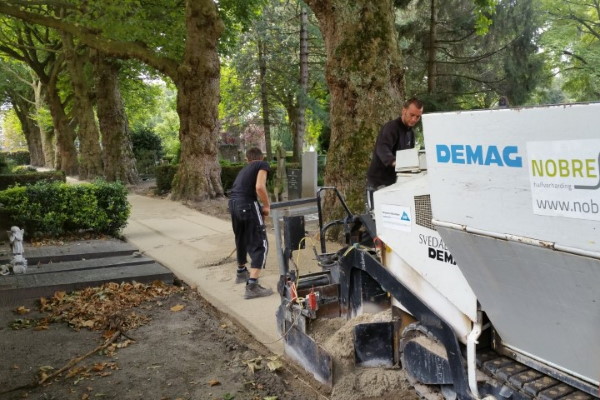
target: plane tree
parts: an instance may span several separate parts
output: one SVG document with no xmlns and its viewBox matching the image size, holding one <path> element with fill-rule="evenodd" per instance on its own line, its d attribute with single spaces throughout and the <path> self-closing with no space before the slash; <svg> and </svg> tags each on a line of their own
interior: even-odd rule
<svg viewBox="0 0 600 400">
<path fill-rule="evenodd" d="M 67 104 L 69 99 L 64 90 L 64 84 L 61 80 L 61 74 L 64 69 L 64 61 L 62 53 L 60 52 L 61 42 L 56 33 L 52 30 L 46 27 L 26 23 L 16 20 L 12 21 L 5 19 L 0 35 L 0 51 L 11 58 L 27 65 L 35 74 L 39 80 L 44 93 L 44 99 L 50 112 L 54 128 L 54 136 L 56 144 L 56 151 L 51 153 L 50 146 L 46 146 L 46 161 L 53 161 L 52 166 L 70 175 L 78 174 L 78 162 L 75 144 L 76 133 L 72 123 L 72 119 L 67 108 Z"/>
<path fill-rule="evenodd" d="M 228 12 L 220 13 L 216 3 L 211 0 L 157 1 L 70 1 L 55 2 L 51 0 L 36 2 L 34 6 L 19 0 L 6 0 L 0 6 L 0 13 L 34 24 L 46 26 L 71 35 L 80 43 L 96 50 L 107 56 L 124 59 L 137 59 L 152 67 L 172 80 L 177 89 L 177 110 L 180 121 L 181 162 L 173 183 L 173 199 L 197 200 L 224 195 L 220 179 L 220 167 L 217 161 L 219 66 L 218 42 L 224 30 L 223 18 L 230 20 L 238 16 L 244 17 L 253 2 L 240 2 L 230 1 L 220 2 L 218 6 L 232 5 Z M 45 14 L 48 5 L 56 6 L 57 2 L 70 11 L 65 17 Z"/>
<path fill-rule="evenodd" d="M 6 58 L 0 58 L 0 103 L 7 102 L 11 104 L 20 123 L 26 140 L 28 149 L 30 156 L 30 164 L 34 166 L 45 166 L 45 157 L 42 142 L 42 129 L 35 117 L 37 113 L 36 94 L 39 82 L 33 75 L 32 71 L 23 64 Z"/>
</svg>

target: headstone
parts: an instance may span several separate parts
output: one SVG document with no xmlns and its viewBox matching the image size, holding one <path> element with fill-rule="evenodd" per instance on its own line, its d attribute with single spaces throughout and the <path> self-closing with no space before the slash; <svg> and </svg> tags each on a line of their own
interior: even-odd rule
<svg viewBox="0 0 600 400">
<path fill-rule="evenodd" d="M 288 200 L 292 200 L 301 198 L 302 194 L 302 169 L 287 169 L 288 193 Z"/>
<path fill-rule="evenodd" d="M 313 197 L 316 195 L 317 185 L 318 167 L 317 162 L 318 156 L 315 151 L 309 151 L 303 153 L 302 158 L 302 197 L 307 198 Z"/>
</svg>

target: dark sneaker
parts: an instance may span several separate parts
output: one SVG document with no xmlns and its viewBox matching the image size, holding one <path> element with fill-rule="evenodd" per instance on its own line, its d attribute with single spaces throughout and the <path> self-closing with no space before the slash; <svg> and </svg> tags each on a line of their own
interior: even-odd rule
<svg viewBox="0 0 600 400">
<path fill-rule="evenodd" d="M 243 283 L 247 282 L 247 281 L 249 278 L 249 272 L 246 268 L 246 270 L 239 272 L 236 273 L 236 278 L 235 282 L 236 284 Z"/>
<path fill-rule="evenodd" d="M 246 299 L 250 299 L 254 298 L 270 296 L 272 293 L 273 295 L 273 290 L 269 288 L 265 288 L 260 285 L 257 283 L 250 283 L 246 285 L 246 287 L 244 297 Z"/>
</svg>

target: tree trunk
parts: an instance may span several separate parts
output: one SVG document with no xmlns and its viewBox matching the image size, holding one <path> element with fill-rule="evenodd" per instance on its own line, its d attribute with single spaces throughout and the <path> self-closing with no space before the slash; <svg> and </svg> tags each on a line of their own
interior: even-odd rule
<svg viewBox="0 0 600 400">
<path fill-rule="evenodd" d="M 436 86 L 437 73 L 436 52 L 437 28 L 437 13 L 436 0 L 431 0 L 430 22 L 428 42 L 427 71 L 427 80 L 428 94 L 432 94 L 435 90 Z"/>
<path fill-rule="evenodd" d="M 30 157 L 30 164 L 33 166 L 45 166 L 43 147 L 42 149 L 42 140 L 39 127 L 31 117 L 34 106 L 33 104 L 26 100 L 15 96 L 12 101 L 13 106 L 22 127 L 26 140 Z"/>
<path fill-rule="evenodd" d="M 376 137 L 383 123 L 399 116 L 403 95 L 403 74 L 394 21 L 395 14 L 392 0 L 359 0 L 351 2 L 344 0 L 306 0 L 318 19 L 325 43 L 327 54 L 326 76 L 331 95 L 330 110 L 331 139 L 325 172 L 325 183 L 329 186 L 336 186 L 345 196 L 353 212 L 364 210 L 364 195 L 366 171 L 369 164 Z M 331 207 L 333 203 L 329 200 L 325 207 Z"/>
<path fill-rule="evenodd" d="M 180 120 L 181 163 L 174 178 L 172 195 L 173 199 L 200 200 L 224 195 L 220 177 L 221 170 L 217 157 L 219 84 L 220 74 L 220 66 L 217 49 L 218 41 L 224 28 L 215 3 L 211 0 L 186 0 L 186 45 L 183 63 L 179 66 L 175 83 L 178 89 L 177 100 L 177 109 Z"/>
<path fill-rule="evenodd" d="M 59 66 L 60 62 L 56 62 L 51 73 L 48 83 L 45 85 L 46 89 L 47 101 L 52 118 L 55 131 L 56 141 L 56 152 L 55 169 L 62 171 L 71 176 L 78 175 L 78 167 L 77 150 L 75 146 L 75 133 L 66 114 L 58 92 L 57 83 Z"/>
<path fill-rule="evenodd" d="M 264 41 L 259 38 L 257 42 L 258 46 L 259 75 L 259 79 L 261 92 L 261 98 L 263 121 L 263 125 L 265 138 L 267 157 L 269 161 L 273 159 L 271 140 L 271 134 L 270 130 L 271 126 L 270 121 L 270 113 L 267 88 L 266 75 L 267 67 L 265 58 L 266 48 Z"/>
<path fill-rule="evenodd" d="M 120 181 L 125 184 L 135 184 L 140 181 L 132 148 L 131 136 L 122 98 L 118 84 L 118 74 L 120 66 L 117 60 L 113 60 L 102 55 L 96 57 L 96 79 L 97 111 L 102 137 L 102 143 L 104 150 L 104 170 L 107 181 Z"/>
<path fill-rule="evenodd" d="M 307 29 L 308 23 L 308 16 L 305 7 L 301 7 L 300 30 L 300 70 L 299 89 L 297 104 L 296 132 L 294 146 L 294 159 L 301 163 L 305 138 L 306 124 L 306 102 L 308 87 L 308 33 Z"/>
<path fill-rule="evenodd" d="M 44 158 L 44 162 L 43 166 L 47 168 L 54 168 L 56 155 L 54 130 L 45 130 L 43 125 L 37 121 L 36 121 L 40 134 Z M 36 114 L 39 114 L 43 107 L 43 96 L 42 92 L 44 91 L 41 80 L 34 80 L 33 87 L 34 93 Z"/>
<path fill-rule="evenodd" d="M 85 49 L 86 54 L 82 56 L 78 54 L 75 48 L 72 35 L 61 31 L 61 36 L 63 44 L 63 52 L 74 94 L 74 111 L 78 124 L 78 134 L 80 146 L 80 151 L 79 178 L 85 180 L 103 176 L 102 153 L 99 140 L 99 132 L 96 124 L 94 112 L 92 104 L 90 100 L 90 91 L 89 84 L 84 71 L 85 63 L 89 62 L 88 48 Z"/>
</svg>

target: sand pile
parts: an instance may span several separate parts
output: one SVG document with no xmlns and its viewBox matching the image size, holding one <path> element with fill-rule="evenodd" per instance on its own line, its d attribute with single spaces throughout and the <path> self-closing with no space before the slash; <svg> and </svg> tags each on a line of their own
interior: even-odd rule
<svg viewBox="0 0 600 400">
<path fill-rule="evenodd" d="M 387 310 L 374 314 L 363 314 L 350 320 L 346 320 L 342 318 L 328 319 L 318 319 L 311 327 L 311 336 L 332 356 L 334 365 L 333 382 L 333 389 L 330 399 L 336 400 L 415 399 L 419 399 L 407 381 L 404 371 L 399 368 L 376 368 L 356 367 L 354 361 L 354 349 L 353 332 L 354 326 L 362 323 L 385 322 L 391 321 L 391 311 Z"/>
</svg>

